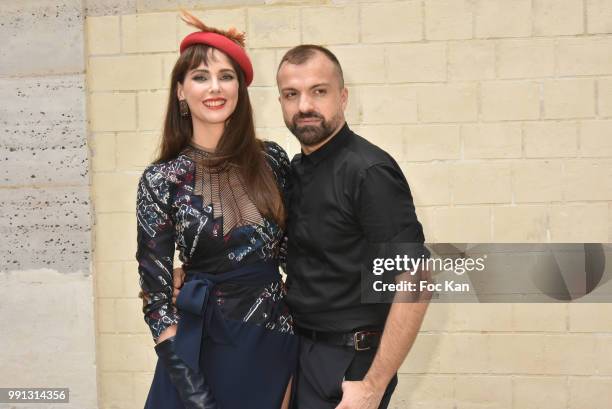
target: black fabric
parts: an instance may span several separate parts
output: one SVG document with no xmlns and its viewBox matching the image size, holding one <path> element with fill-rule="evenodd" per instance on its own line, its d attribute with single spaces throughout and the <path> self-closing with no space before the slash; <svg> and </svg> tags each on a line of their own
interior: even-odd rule
<svg viewBox="0 0 612 409">
<path fill-rule="evenodd" d="M 334 409 L 342 399 L 342 380 L 353 381 L 359 381 L 363 379 L 370 367 L 376 353 L 376 349 L 365 351 L 356 351 L 352 348 L 335 346 L 320 342 L 314 342 L 300 336 L 299 370 L 297 378 L 294 383 L 294 393 L 291 409 Z M 397 384 L 397 375 L 395 375 L 389 384 L 381 401 L 379 409 L 386 409 Z"/>
<path fill-rule="evenodd" d="M 415 258 L 429 254 L 423 244 L 425 240 L 421 224 L 417 218 L 409 186 L 399 166 L 389 154 L 352 132 L 346 124 L 331 140 L 309 155 L 298 154 L 291 162 L 292 185 L 290 197 L 288 229 L 287 282 L 288 291 L 287 300 L 297 326 L 322 331 L 347 332 L 366 327 L 383 327 L 389 308 L 389 304 L 361 304 L 361 270 L 372 243 L 418 243 L 408 255 Z"/>
</svg>

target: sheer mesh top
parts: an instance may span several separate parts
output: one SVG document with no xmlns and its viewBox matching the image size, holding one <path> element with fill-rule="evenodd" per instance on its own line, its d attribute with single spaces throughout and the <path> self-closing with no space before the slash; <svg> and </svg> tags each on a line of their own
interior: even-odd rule
<svg viewBox="0 0 612 409">
<path fill-rule="evenodd" d="M 214 219 L 223 216 L 223 232 L 228 232 L 236 227 L 252 224 L 263 226 L 263 219 L 259 211 L 249 196 L 238 169 L 234 166 L 228 165 L 223 165 L 212 167 L 202 163 L 207 158 L 214 157 L 214 154 L 209 152 L 192 142 L 190 146 L 194 149 L 189 149 L 184 153 L 195 162 L 195 173 L 194 194 L 202 196 L 203 202 L 212 204 Z"/>
</svg>

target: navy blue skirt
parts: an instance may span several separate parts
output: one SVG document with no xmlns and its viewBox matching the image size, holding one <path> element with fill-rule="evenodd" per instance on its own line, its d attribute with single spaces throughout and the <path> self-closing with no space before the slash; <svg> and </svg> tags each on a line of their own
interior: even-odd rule
<svg viewBox="0 0 612 409">
<path fill-rule="evenodd" d="M 287 386 L 297 366 L 298 339 L 296 335 L 270 330 L 262 326 L 246 322 L 228 319 L 226 323 L 233 343 L 219 343 L 208 337 L 202 340 L 200 359 L 200 368 L 203 372 L 220 409 L 277 409 L 281 406 Z M 145 405 L 145 409 L 184 409 L 177 392 L 166 371 L 162 362 L 158 360 L 152 384 Z"/>
</svg>

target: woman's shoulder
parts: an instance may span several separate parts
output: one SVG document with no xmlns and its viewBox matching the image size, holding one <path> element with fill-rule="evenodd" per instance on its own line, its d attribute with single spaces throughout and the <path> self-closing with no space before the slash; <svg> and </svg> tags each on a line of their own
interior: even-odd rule
<svg viewBox="0 0 612 409">
<path fill-rule="evenodd" d="M 285 150 L 276 142 L 267 140 L 262 140 L 263 147 L 263 151 L 268 161 L 272 167 L 283 171 L 289 168 L 290 162 L 287 154 Z"/>
<path fill-rule="evenodd" d="M 156 161 L 146 166 L 143 171 L 139 183 L 138 195 L 148 195 L 152 194 L 158 201 L 167 204 L 170 202 L 172 193 L 178 185 L 182 185 L 187 178 L 184 176 L 193 172 L 193 164 L 184 154 L 180 154 L 175 158 L 164 161 Z"/>
<path fill-rule="evenodd" d="M 163 161 L 158 161 L 151 163 L 144 168 L 141 178 L 150 182 L 155 180 L 176 183 L 183 179 L 183 176 L 191 170 L 193 163 L 191 159 L 183 151 L 175 158 Z"/>
<path fill-rule="evenodd" d="M 286 152 L 278 143 L 271 141 L 263 141 L 263 150 L 268 164 L 271 169 L 278 184 L 281 189 L 284 190 L 289 186 L 290 174 L 290 162 Z"/>
</svg>

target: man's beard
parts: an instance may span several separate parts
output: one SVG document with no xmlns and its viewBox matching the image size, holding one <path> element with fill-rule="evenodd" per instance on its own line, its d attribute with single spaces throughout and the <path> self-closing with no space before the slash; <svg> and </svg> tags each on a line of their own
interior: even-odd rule
<svg viewBox="0 0 612 409">
<path fill-rule="evenodd" d="M 287 126 L 300 142 L 303 146 L 314 146 L 331 136 L 337 127 L 339 118 L 335 117 L 328 121 L 327 122 L 323 116 L 315 112 L 309 112 L 307 113 L 298 113 L 294 115 L 290 123 L 286 123 Z M 307 119 L 310 118 L 315 118 L 320 119 L 320 123 L 315 125 L 298 126 L 297 121 L 301 119 Z"/>
</svg>

